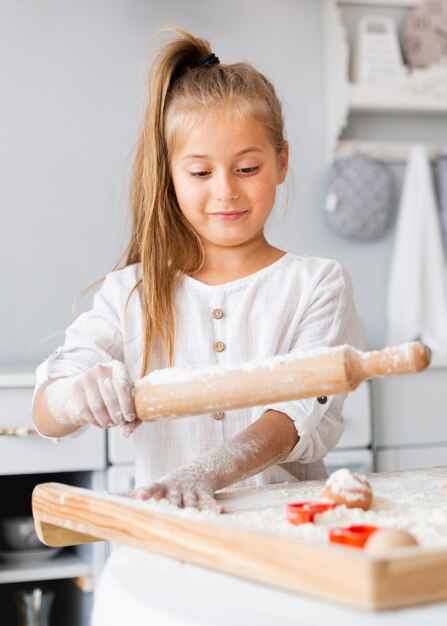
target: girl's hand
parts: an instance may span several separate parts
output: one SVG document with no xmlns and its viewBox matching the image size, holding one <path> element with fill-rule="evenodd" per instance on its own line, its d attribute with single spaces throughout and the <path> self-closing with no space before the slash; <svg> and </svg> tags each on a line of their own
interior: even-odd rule
<svg viewBox="0 0 447 626">
<path fill-rule="evenodd" d="M 256 474 L 266 468 L 285 459 L 298 441 L 298 435 L 293 422 L 288 416 L 280 412 L 269 410 L 251 425 L 232 439 L 205 453 L 189 464 L 170 473 L 151 485 L 120 494 L 129 498 L 146 500 L 151 498 L 158 499 L 166 499 L 171 503 L 180 507 L 193 507 L 199 509 L 208 509 L 222 514 L 224 508 L 215 500 L 214 495 L 217 491 Z"/>
<path fill-rule="evenodd" d="M 55 400 L 62 404 L 58 411 L 53 411 L 59 421 L 77 426 L 88 423 L 101 428 L 109 428 L 122 425 L 125 437 L 132 433 L 141 422 L 136 416 L 131 383 L 123 364 L 116 360 L 95 365 L 83 374 L 74 378 L 58 380 L 48 387 L 48 405 L 55 404 Z"/>
<path fill-rule="evenodd" d="M 196 471 L 192 466 L 175 470 L 158 481 L 147 486 L 119 494 L 132 499 L 148 500 L 152 498 L 156 500 L 167 499 L 170 503 L 182 508 L 191 507 L 200 510 L 211 510 L 217 513 L 223 513 L 223 507 L 213 498 L 215 490 L 212 479 L 204 477 L 200 471 Z"/>
</svg>

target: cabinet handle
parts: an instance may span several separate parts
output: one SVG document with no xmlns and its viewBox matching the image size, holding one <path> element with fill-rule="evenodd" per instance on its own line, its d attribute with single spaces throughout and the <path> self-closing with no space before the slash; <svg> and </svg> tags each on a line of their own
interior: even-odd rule
<svg viewBox="0 0 447 626">
<path fill-rule="evenodd" d="M 35 428 L 30 426 L 18 426 L 20 427 L 2 428 L 0 426 L 0 436 L 6 436 L 25 437 L 37 435 L 37 432 Z"/>
</svg>

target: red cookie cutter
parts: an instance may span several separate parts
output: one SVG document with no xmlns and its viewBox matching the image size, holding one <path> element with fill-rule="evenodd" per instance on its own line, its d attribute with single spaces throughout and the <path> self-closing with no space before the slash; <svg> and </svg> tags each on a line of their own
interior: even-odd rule
<svg viewBox="0 0 447 626">
<path fill-rule="evenodd" d="M 329 532 L 329 540 L 333 543 L 339 543 L 359 548 L 363 548 L 370 536 L 380 528 L 376 526 L 364 525 L 355 525 L 347 527 L 332 528 Z"/>
<path fill-rule="evenodd" d="M 290 503 L 286 505 L 286 517 L 288 521 L 295 525 L 298 525 L 304 523 L 313 522 L 315 515 L 320 514 L 328 510 L 330 510 L 336 507 L 336 502 L 331 503 L 316 501 L 309 501 L 305 502 L 300 502 Z"/>
</svg>

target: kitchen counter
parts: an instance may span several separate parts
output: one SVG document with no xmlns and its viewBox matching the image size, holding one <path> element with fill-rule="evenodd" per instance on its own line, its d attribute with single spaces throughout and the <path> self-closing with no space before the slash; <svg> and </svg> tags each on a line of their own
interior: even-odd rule
<svg viewBox="0 0 447 626">
<path fill-rule="evenodd" d="M 95 596 L 92 626 L 123 626 L 125 606 L 125 623 L 135 626 L 142 624 L 155 624 L 159 626 L 371 626 L 443 626 L 447 623 L 447 602 L 381 612 L 358 610 L 276 589 L 175 560 L 127 547 L 121 547 L 113 552 L 101 576 Z M 139 572 L 139 583 L 135 584 L 135 569 Z"/>
</svg>

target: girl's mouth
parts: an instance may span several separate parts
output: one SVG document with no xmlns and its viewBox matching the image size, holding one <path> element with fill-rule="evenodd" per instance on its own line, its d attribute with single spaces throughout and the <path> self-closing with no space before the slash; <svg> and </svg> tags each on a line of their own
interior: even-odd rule
<svg viewBox="0 0 447 626">
<path fill-rule="evenodd" d="M 242 217 L 247 211 L 232 211 L 230 212 L 220 212 L 212 213 L 210 214 L 214 216 L 218 219 L 219 219 L 223 221 L 235 221 Z"/>
</svg>

